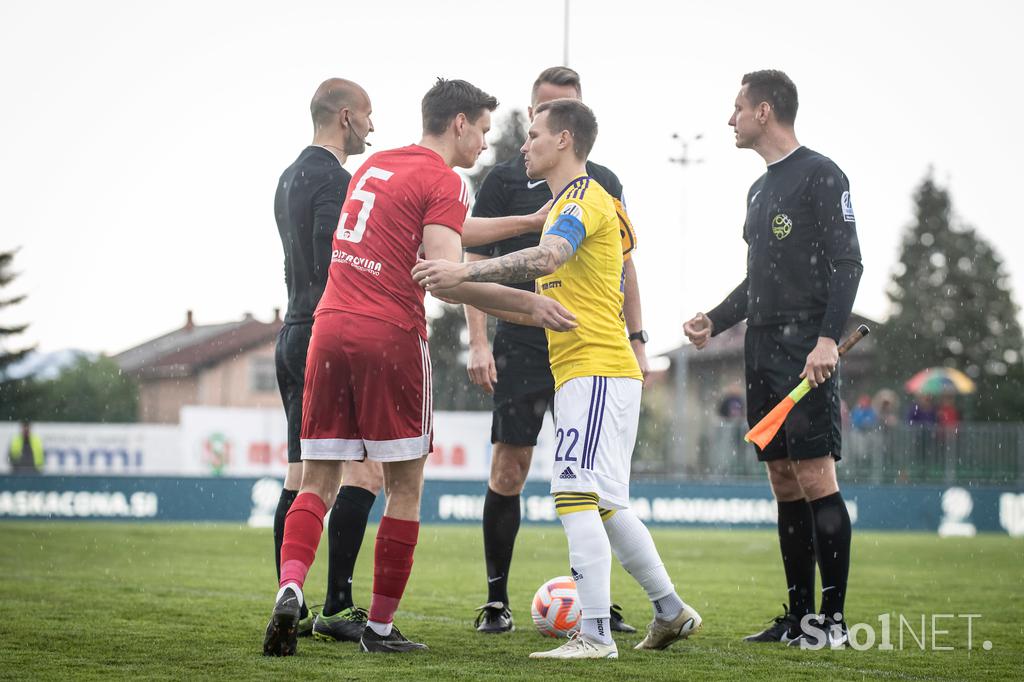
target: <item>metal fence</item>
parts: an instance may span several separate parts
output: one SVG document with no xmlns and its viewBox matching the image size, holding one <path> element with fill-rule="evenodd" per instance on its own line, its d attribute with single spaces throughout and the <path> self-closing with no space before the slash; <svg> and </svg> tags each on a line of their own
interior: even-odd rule
<svg viewBox="0 0 1024 682">
<path fill-rule="evenodd" d="M 841 461 L 838 468 L 840 479 L 851 482 L 878 483 L 1008 484 L 1024 482 L 1024 423 L 966 423 L 952 429 L 932 426 L 908 426 L 881 427 L 869 430 L 844 429 Z M 695 466 L 686 472 L 688 478 L 703 479 L 764 477 L 763 465 L 757 462 L 753 446 L 742 441 L 747 428 L 745 421 L 718 421 L 709 425 L 701 436 Z M 659 466 L 658 462 L 646 460 L 633 470 L 640 476 L 668 474 L 668 468 Z"/>
</svg>

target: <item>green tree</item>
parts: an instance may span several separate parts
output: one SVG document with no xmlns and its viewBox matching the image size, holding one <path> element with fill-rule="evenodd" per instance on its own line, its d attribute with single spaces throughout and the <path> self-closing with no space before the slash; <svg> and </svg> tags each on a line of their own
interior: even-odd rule
<svg viewBox="0 0 1024 682">
<path fill-rule="evenodd" d="M 0 414 L 0 419 L 54 422 L 115 423 L 133 422 L 137 421 L 138 385 L 133 379 L 123 374 L 117 364 L 110 358 L 103 356 L 93 359 L 83 355 L 51 381 L 29 378 L 8 382 L 3 402 L 5 414 Z"/>
<path fill-rule="evenodd" d="M 950 366 L 965 372 L 978 383 L 978 392 L 968 413 L 981 420 L 1019 420 L 1024 412 L 1024 367 L 1022 360 L 1024 340 L 1018 318 L 1018 308 L 1012 298 L 1010 280 L 997 253 L 990 244 L 971 227 L 955 222 L 949 191 L 937 183 L 929 172 L 915 193 L 915 222 L 909 226 L 903 238 L 901 255 L 888 291 L 893 312 L 878 339 L 883 375 L 899 387 L 918 370 L 933 366 Z"/>
<path fill-rule="evenodd" d="M 470 383 L 465 368 L 465 334 L 466 324 L 462 306 L 442 305 L 441 314 L 430 320 L 430 351 L 433 374 L 434 408 L 440 410 L 491 410 L 491 400 L 480 388 Z M 486 176 L 495 165 L 515 157 L 526 138 L 526 124 L 523 112 L 513 109 L 498 125 L 498 135 L 489 145 L 489 150 L 468 175 L 472 187 L 479 188 Z M 489 320 L 489 335 L 493 336 L 494 318 Z"/>
<path fill-rule="evenodd" d="M 12 364 L 20 360 L 33 350 L 32 346 L 13 350 L 8 350 L 6 341 L 9 337 L 18 335 L 24 332 L 28 326 L 27 324 L 16 324 L 11 327 L 0 323 L 0 379 L 4 376 L 5 370 Z M 0 289 L 7 287 L 16 279 L 17 273 L 12 272 L 11 268 L 16 251 L 0 252 Z M 7 298 L 0 298 L 0 310 L 16 305 L 25 299 L 24 295 Z"/>
</svg>

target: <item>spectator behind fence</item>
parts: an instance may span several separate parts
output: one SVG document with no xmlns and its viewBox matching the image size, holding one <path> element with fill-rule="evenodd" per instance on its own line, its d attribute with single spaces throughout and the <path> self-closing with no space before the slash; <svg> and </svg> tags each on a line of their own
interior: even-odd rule
<svg viewBox="0 0 1024 682">
<path fill-rule="evenodd" d="M 23 420 L 21 424 L 21 430 L 13 436 L 9 444 L 8 452 L 11 469 L 11 473 L 17 475 L 32 475 L 41 474 L 44 466 L 44 453 L 41 438 L 32 433 L 29 420 Z"/>
<path fill-rule="evenodd" d="M 864 430 L 869 430 L 873 429 L 878 425 L 879 421 L 878 415 L 873 407 L 870 396 L 864 394 L 859 397 L 856 405 L 851 415 L 852 424 L 855 429 Z"/>
<path fill-rule="evenodd" d="M 745 408 L 743 398 L 738 389 L 734 387 L 730 387 L 728 391 L 723 397 L 719 404 L 718 411 L 719 416 L 725 420 L 730 420 L 742 419 L 745 415 Z"/>
<path fill-rule="evenodd" d="M 961 419 L 955 404 L 955 399 L 951 396 L 945 396 L 942 400 L 936 412 L 936 421 L 939 427 L 948 430 L 955 430 L 959 424 Z"/>
<path fill-rule="evenodd" d="M 898 397 L 896 393 L 890 389 L 881 389 L 875 395 L 872 401 L 877 417 L 878 421 L 883 428 L 898 426 L 901 422 L 898 405 Z"/>
<path fill-rule="evenodd" d="M 910 425 L 926 426 L 935 425 L 937 421 L 937 414 L 931 398 L 923 395 L 916 398 L 909 411 L 907 417 L 907 423 Z"/>
</svg>

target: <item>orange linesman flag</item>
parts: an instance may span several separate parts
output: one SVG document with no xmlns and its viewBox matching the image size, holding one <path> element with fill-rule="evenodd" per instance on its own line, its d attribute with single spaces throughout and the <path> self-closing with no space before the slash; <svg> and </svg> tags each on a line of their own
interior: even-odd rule
<svg viewBox="0 0 1024 682">
<path fill-rule="evenodd" d="M 776 435 L 793 407 L 808 393 L 811 387 L 807 379 L 805 378 L 743 437 L 745 441 L 754 443 L 763 450 Z M 866 325 L 860 325 L 840 346 L 838 350 L 840 357 L 851 348 L 862 338 L 871 332 Z"/>
</svg>

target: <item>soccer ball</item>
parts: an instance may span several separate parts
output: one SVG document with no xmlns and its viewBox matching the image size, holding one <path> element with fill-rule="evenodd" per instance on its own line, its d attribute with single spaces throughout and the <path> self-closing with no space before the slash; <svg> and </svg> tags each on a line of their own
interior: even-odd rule
<svg viewBox="0 0 1024 682">
<path fill-rule="evenodd" d="M 533 600 L 531 610 L 534 623 L 541 634 L 555 638 L 563 638 L 574 632 L 579 630 L 580 612 L 575 581 L 569 576 L 560 576 L 546 582 L 537 591 Z"/>
</svg>

